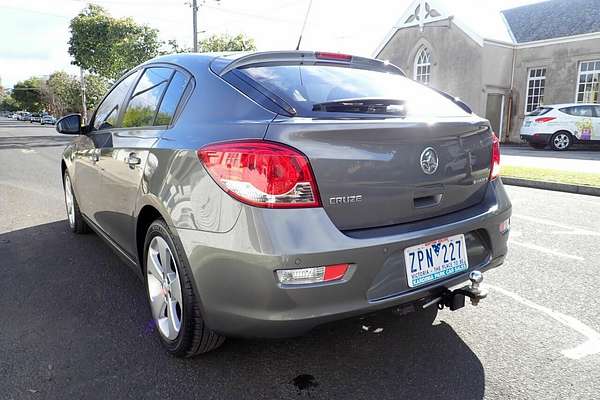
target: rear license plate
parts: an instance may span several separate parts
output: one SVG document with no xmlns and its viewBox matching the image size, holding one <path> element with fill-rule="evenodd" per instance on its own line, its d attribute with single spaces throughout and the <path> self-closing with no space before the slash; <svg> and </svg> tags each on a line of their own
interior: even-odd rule
<svg viewBox="0 0 600 400">
<path fill-rule="evenodd" d="M 531 121 L 525 121 L 524 126 L 525 127 L 530 127 L 532 123 Z"/>
<path fill-rule="evenodd" d="M 418 287 L 459 273 L 468 270 L 468 260 L 464 234 L 461 234 L 410 247 L 405 250 L 405 262 L 409 287 Z"/>
</svg>

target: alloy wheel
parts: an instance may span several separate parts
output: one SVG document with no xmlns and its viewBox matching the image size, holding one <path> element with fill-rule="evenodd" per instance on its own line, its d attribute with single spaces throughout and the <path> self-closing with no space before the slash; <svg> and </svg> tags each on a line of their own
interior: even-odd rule
<svg viewBox="0 0 600 400">
<path fill-rule="evenodd" d="M 68 218 L 70 226 L 75 226 L 75 219 L 74 198 L 71 183 L 67 173 L 65 176 L 64 188 L 65 194 L 65 200 Z"/>
<path fill-rule="evenodd" d="M 564 150 L 569 147 L 570 143 L 570 138 L 567 134 L 563 133 L 558 133 L 560 134 L 555 135 L 553 139 L 553 143 L 555 147 L 556 148 L 560 150 Z"/>
<path fill-rule="evenodd" d="M 172 341 L 176 339 L 181 328 L 183 313 L 183 303 L 180 279 L 176 263 L 170 248 L 166 241 L 161 236 L 155 236 L 151 241 L 148 248 L 146 264 L 147 285 L 152 314 L 161 335 L 165 338 Z"/>
</svg>

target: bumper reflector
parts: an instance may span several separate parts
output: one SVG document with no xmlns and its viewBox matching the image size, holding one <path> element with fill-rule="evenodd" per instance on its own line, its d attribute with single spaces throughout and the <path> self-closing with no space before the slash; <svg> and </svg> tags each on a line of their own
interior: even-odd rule
<svg viewBox="0 0 600 400">
<path fill-rule="evenodd" d="M 325 266 L 297 269 L 276 270 L 276 271 L 279 282 L 283 284 L 290 285 L 311 284 L 329 282 L 342 279 L 348 270 L 349 264 L 336 264 Z"/>
<path fill-rule="evenodd" d="M 508 219 L 499 224 L 499 230 L 502 235 L 510 230 L 510 219 Z"/>
</svg>

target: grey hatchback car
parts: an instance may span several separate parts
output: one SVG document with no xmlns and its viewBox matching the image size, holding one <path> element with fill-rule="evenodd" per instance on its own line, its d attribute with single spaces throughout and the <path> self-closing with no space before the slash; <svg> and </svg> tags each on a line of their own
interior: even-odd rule
<svg viewBox="0 0 600 400">
<path fill-rule="evenodd" d="M 69 228 L 76 233 L 95 230 L 143 279 L 157 332 L 168 352 L 187 358 L 217 348 L 227 336 L 254 337 L 287 337 L 301 334 L 320 324 L 391 309 L 400 315 L 415 311 L 430 325 L 440 308 L 460 309 L 468 296 L 475 305 L 486 293 L 479 285 L 483 272 L 504 263 L 512 208 L 499 176 L 500 148 L 489 122 L 475 115 L 459 100 L 410 80 L 395 65 L 377 60 L 334 53 L 295 51 L 222 54 L 181 54 L 158 57 L 131 70 L 111 88 L 85 126 L 77 113 L 62 118 L 56 125 L 60 133 L 77 135 L 65 150 L 61 164 Z"/>
</svg>

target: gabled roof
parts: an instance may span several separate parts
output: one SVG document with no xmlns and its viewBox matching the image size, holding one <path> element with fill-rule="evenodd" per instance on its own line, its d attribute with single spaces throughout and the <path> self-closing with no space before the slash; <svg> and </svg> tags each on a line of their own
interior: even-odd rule
<svg viewBox="0 0 600 400">
<path fill-rule="evenodd" d="M 512 44 L 512 38 L 500 12 L 491 8 L 483 0 L 479 4 L 470 0 L 454 0 L 450 1 L 430 0 L 414 0 L 377 48 L 374 53 L 376 57 L 384 47 L 399 29 L 418 26 L 422 28 L 428 24 L 450 19 L 474 41 L 482 46 L 485 39 Z"/>
<path fill-rule="evenodd" d="M 551 0 L 501 11 L 516 42 L 520 43 L 551 39 L 596 32 L 600 32 L 600 0 Z"/>
</svg>

